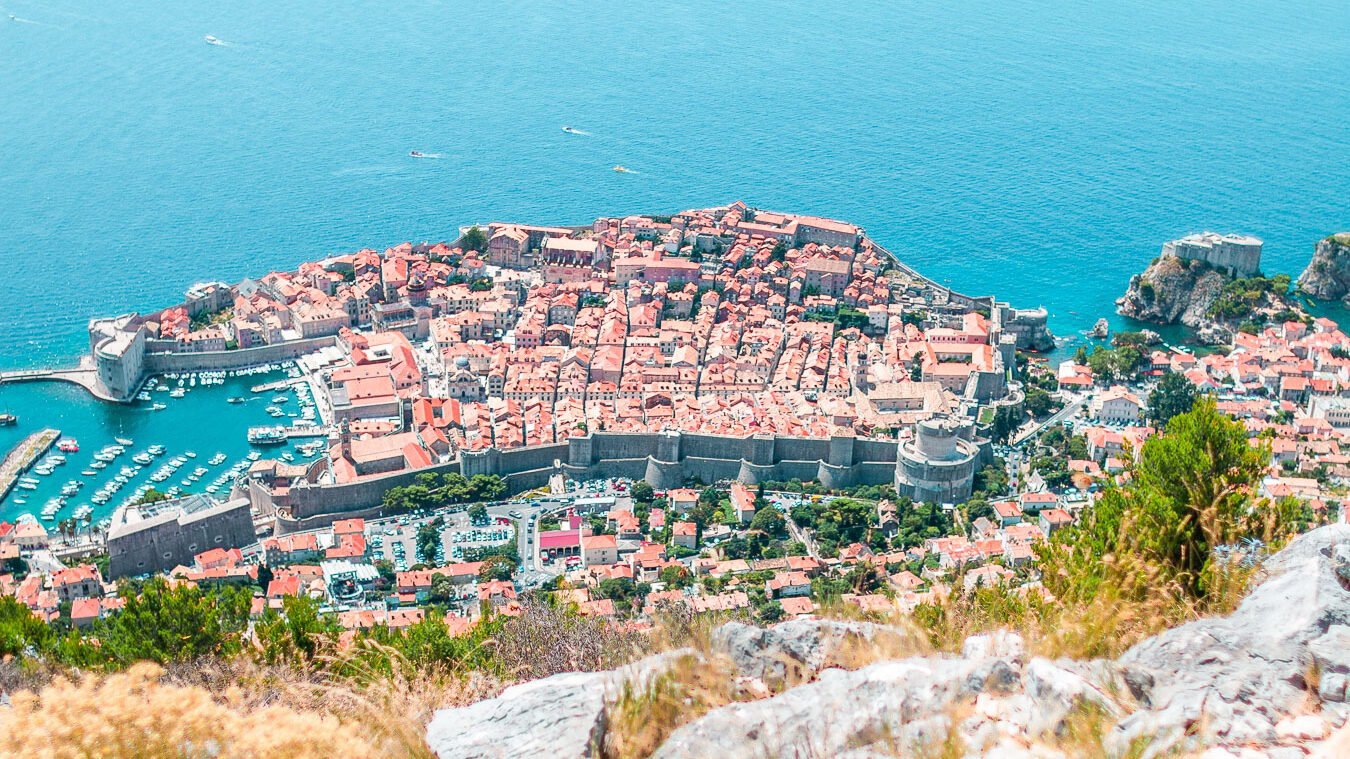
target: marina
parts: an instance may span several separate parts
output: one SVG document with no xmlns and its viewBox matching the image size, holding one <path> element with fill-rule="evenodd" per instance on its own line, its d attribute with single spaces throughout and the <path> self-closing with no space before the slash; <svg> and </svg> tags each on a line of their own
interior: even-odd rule
<svg viewBox="0 0 1350 759">
<path fill-rule="evenodd" d="M 0 401 L 22 420 L 18 425 L 0 428 L 0 444 L 13 450 L 2 471 L 12 474 L 1 479 L 0 519 L 11 521 L 27 513 L 50 527 L 70 519 L 78 531 L 105 520 L 116 507 L 155 491 L 171 497 L 204 492 L 223 498 L 250 464 L 264 456 L 301 463 L 311 461 L 325 449 L 326 432 L 309 396 L 309 385 L 292 364 L 276 364 L 237 371 L 155 376 L 140 390 L 151 398 L 128 404 L 109 404 L 90 397 L 82 388 L 66 383 L 28 383 L 0 386 Z M 286 393 L 289 415 L 270 418 L 261 402 L 230 402 L 232 398 L 252 398 L 251 386 L 265 381 L 272 386 L 259 401 Z M 285 434 L 280 442 L 255 447 L 247 441 L 248 429 L 258 426 L 282 426 Z M 31 426 L 44 423 L 53 428 L 34 431 Z"/>
</svg>

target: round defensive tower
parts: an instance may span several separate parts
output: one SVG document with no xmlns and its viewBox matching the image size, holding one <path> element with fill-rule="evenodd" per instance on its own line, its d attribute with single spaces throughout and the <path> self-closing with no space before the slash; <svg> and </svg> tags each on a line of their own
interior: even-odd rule
<svg viewBox="0 0 1350 759">
<path fill-rule="evenodd" d="M 972 430 L 969 420 L 943 416 L 926 419 L 915 424 L 913 437 L 899 445 L 896 473 L 896 488 L 899 493 L 915 500 L 957 503 L 968 499 L 972 491 L 973 479 L 978 463 L 979 449 L 970 439 Z"/>
</svg>

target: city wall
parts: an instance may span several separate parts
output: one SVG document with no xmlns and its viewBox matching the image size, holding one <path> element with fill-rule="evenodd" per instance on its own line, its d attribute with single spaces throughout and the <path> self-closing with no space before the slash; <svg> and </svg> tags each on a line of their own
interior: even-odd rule
<svg viewBox="0 0 1350 759">
<path fill-rule="evenodd" d="M 144 362 L 145 373 L 152 374 L 175 372 L 212 371 L 236 369 L 290 360 L 336 344 L 337 336 L 324 336 L 259 346 L 222 351 L 184 352 L 168 350 L 169 346 L 177 345 L 174 341 L 152 340 L 147 341 Z"/>
<path fill-rule="evenodd" d="M 279 532 L 308 529 L 325 524 L 320 520 L 373 514 L 388 489 L 412 483 L 417 475 L 425 472 L 497 475 L 505 478 L 511 493 L 545 486 L 555 472 L 577 480 L 613 477 L 644 479 L 660 490 L 682 486 L 691 478 L 710 483 L 721 480 L 738 480 L 751 485 L 766 481 L 819 480 L 829 488 L 894 483 L 898 441 L 837 436 L 825 439 L 764 435 L 742 437 L 687 433 L 636 433 L 596 432 L 561 443 L 503 450 L 464 451 L 459 459 L 419 470 L 396 472 L 344 484 L 298 484 L 290 490 L 291 518 L 279 521 Z"/>
</svg>

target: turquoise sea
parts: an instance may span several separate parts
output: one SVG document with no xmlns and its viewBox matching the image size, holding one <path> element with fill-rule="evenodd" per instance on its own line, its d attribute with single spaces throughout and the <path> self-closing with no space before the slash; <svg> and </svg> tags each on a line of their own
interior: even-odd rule
<svg viewBox="0 0 1350 759">
<path fill-rule="evenodd" d="M 1206 228 L 1255 234 L 1266 241 L 1266 271 L 1299 271 L 1319 237 L 1350 226 L 1350 10 L 1344 0 L 1243 0 L 1050 2 L 1029 0 L 861 3 L 715 2 L 349 2 L 0 0 L 0 362 L 5 368 L 68 362 L 82 351 L 87 317 L 171 303 L 195 280 L 233 281 L 337 251 L 451 237 L 459 224 L 484 221 L 585 222 L 602 213 L 662 212 L 735 201 L 851 219 L 912 264 L 959 289 L 1049 307 L 1055 331 L 1070 335 L 1090 326 L 1166 239 Z M 67 387 L 0 388 L 0 404 L 21 415 L 21 428 L 0 430 L 0 448 L 40 424 L 68 427 L 97 445 L 133 412 L 100 407 Z M 234 411 L 193 394 L 156 416 L 149 434 L 174 449 L 176 436 L 241 437 Z M 199 424 L 182 431 L 175 407 Z M 408 150 L 439 154 L 439 159 L 410 159 Z"/>
</svg>

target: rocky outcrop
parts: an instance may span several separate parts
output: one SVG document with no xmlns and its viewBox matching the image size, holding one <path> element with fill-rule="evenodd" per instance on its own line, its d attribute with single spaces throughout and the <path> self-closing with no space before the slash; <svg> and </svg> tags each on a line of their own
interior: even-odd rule
<svg viewBox="0 0 1350 759">
<path fill-rule="evenodd" d="M 1340 233 L 1326 238 L 1318 242 L 1311 262 L 1298 279 L 1298 288 L 1311 297 L 1321 300 L 1332 300 L 1345 299 L 1350 302 L 1350 233 Z"/>
<path fill-rule="evenodd" d="M 1073 720 L 1094 714 L 1103 732 L 1092 755 L 1152 757 L 1171 752 L 1204 752 L 1205 757 L 1343 755 L 1350 726 L 1350 525 L 1332 525 L 1304 535 L 1266 562 L 1264 579 L 1231 616 L 1194 621 L 1141 642 L 1117 660 L 1055 661 L 1029 656 L 1016 634 L 997 633 L 969 638 L 960 656 L 885 658 L 888 639 L 904 645 L 909 633 L 882 625 L 811 620 L 787 622 L 765 630 L 733 622 L 714 631 L 711 654 L 729 660 L 738 679 L 762 684 L 746 690 L 758 696 L 716 708 L 674 730 L 655 753 L 662 757 L 901 755 L 955 745 L 966 756 L 1063 756 L 1055 745 Z M 610 672 L 561 675 L 509 689 L 493 700 L 436 714 L 428 739 L 441 758 L 538 755 L 598 756 L 606 733 L 606 711 L 620 688 L 639 688 L 681 655 L 706 656 L 679 651 Z M 881 660 L 851 670 L 859 643 Z"/>
<path fill-rule="evenodd" d="M 1165 256 L 1156 259 L 1144 272 L 1131 278 L 1127 291 L 1117 302 L 1117 313 L 1137 320 L 1161 324 L 1182 324 L 1193 327 L 1201 327 L 1211 321 L 1207 313 L 1230 279 L 1227 274 L 1202 262 Z"/>
<path fill-rule="evenodd" d="M 674 651 L 657 655 L 612 671 L 564 673 L 512 686 L 495 697 L 462 708 L 439 710 L 428 726 L 427 743 L 440 759 L 503 759 L 526 756 L 546 756 L 567 759 L 594 756 L 601 745 L 608 705 L 628 687 L 643 687 L 688 651 Z"/>
</svg>

